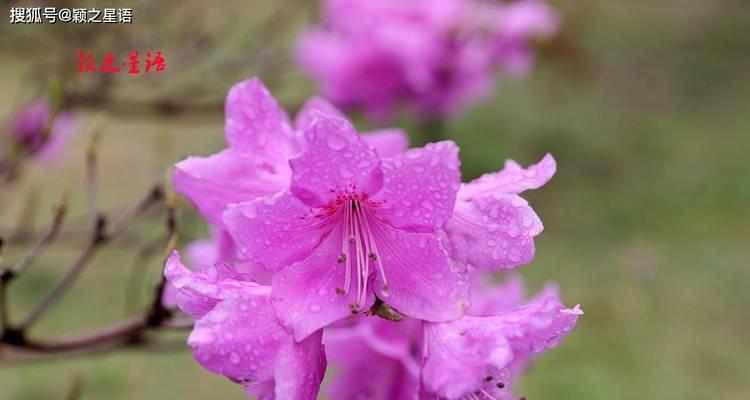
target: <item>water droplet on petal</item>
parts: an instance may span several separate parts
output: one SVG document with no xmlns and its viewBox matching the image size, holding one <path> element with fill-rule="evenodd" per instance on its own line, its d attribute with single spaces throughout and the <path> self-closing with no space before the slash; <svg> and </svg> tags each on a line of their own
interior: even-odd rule
<svg viewBox="0 0 750 400">
<path fill-rule="evenodd" d="M 329 148 L 336 151 L 340 150 L 346 147 L 347 143 L 347 139 L 339 134 L 329 134 L 326 139 L 326 142 Z"/>
</svg>

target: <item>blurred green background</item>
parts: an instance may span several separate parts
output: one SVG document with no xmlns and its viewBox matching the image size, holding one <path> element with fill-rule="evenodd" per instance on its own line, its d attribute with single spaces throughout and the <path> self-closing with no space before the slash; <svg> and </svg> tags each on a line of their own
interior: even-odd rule
<svg viewBox="0 0 750 400">
<path fill-rule="evenodd" d="M 445 134 L 461 145 L 464 180 L 499 169 L 507 157 L 528 165 L 550 151 L 558 160 L 558 175 L 542 189 L 525 194 L 545 223 L 545 231 L 537 240 L 537 260 L 519 270 L 534 291 L 547 281 L 557 281 L 567 304 L 581 303 L 586 313 L 572 335 L 560 347 L 543 355 L 521 382 L 518 392 L 532 399 L 750 399 L 750 249 L 750 171 L 746 154 L 750 149 L 750 2 L 739 0 L 699 0 L 604 2 L 555 0 L 565 20 L 561 38 L 542 46 L 536 70 L 523 81 L 503 81 L 491 101 L 477 106 L 447 126 Z M 231 1 L 209 10 L 204 1 L 136 2 L 133 26 L 8 26 L 5 3 L 0 11 L 0 120 L 41 91 L 73 93 L 70 98 L 79 101 L 80 132 L 60 166 L 31 165 L 23 181 L 12 189 L 0 188 L 0 236 L 12 236 L 23 214 L 39 232 L 49 220 L 48 209 L 68 187 L 73 207 L 62 240 L 12 287 L 13 318 L 24 316 L 61 274 L 85 239 L 78 235 L 85 219 L 84 156 L 93 118 L 104 118 L 100 156 L 99 204 L 104 211 L 119 210 L 136 201 L 174 162 L 189 154 L 207 155 L 223 147 L 221 101 L 230 84 L 257 73 L 291 109 L 315 90 L 288 62 L 294 35 L 312 20 L 317 5 L 262 1 Z M 201 369 L 186 350 L 162 352 L 129 351 L 89 358 L 14 365 L 0 364 L 0 399 L 64 399 L 76 378 L 83 382 L 83 399 L 244 399 L 242 389 Z M 159 236 L 161 222 L 155 216 L 137 224 L 132 233 L 102 252 L 69 294 L 32 332 L 38 336 L 75 332 L 118 320 L 125 314 L 127 283 L 139 247 Z M 111 82 L 95 82 L 91 75 L 76 75 L 77 51 L 83 47 L 99 53 L 131 48 L 163 50 L 170 71 L 157 77 L 119 75 Z M 179 210 L 181 245 L 206 234 L 207 228 L 185 203 Z M 143 279 L 137 293 L 142 304 L 159 273 L 159 259 L 141 265 Z M 9 242 L 5 256 L 12 261 L 23 254 L 28 244 Z M 121 106 L 146 103 L 145 109 Z"/>
</svg>

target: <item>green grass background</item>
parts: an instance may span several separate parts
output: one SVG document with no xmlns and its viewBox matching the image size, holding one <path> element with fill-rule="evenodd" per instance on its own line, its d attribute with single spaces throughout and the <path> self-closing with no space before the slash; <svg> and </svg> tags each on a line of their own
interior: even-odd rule
<svg viewBox="0 0 750 400">
<path fill-rule="evenodd" d="M 543 355 L 520 383 L 519 392 L 531 399 L 619 400 L 646 399 L 750 399 L 750 249 L 750 180 L 747 154 L 750 149 L 750 4 L 743 1 L 651 1 L 605 2 L 556 0 L 565 18 L 564 38 L 572 45 L 546 48 L 536 69 L 525 81 L 503 81 L 493 97 L 446 126 L 446 135 L 460 144 L 465 180 L 500 168 L 507 157 L 528 165 L 550 151 L 558 161 L 558 175 L 543 188 L 526 195 L 545 223 L 535 262 L 519 270 L 534 291 L 548 281 L 558 281 L 567 304 L 581 303 L 586 313 L 571 336 L 558 348 Z M 161 353 L 130 351 L 90 358 L 10 366 L 0 363 L 0 398 L 17 400 L 64 399 L 73 379 L 80 377 L 85 385 L 82 399 L 244 399 L 240 388 L 199 368 L 186 350 Z M 108 112 L 101 149 L 99 201 L 104 210 L 117 210 L 139 198 L 170 164 L 189 154 L 207 155 L 223 147 L 222 114 L 132 117 Z M 152 219 L 135 225 L 132 236 L 101 253 L 66 298 L 32 331 L 39 336 L 74 332 L 118 320 L 123 315 L 125 284 L 135 256 L 131 242 L 145 242 L 159 235 L 159 223 Z M 83 155 L 93 110 L 79 113 L 84 128 L 59 167 L 32 166 L 27 179 L 0 206 L 0 234 L 12 232 L 23 204 L 36 197 L 39 203 L 36 226 L 40 229 L 48 218 L 47 210 L 65 187 L 71 188 L 72 216 L 66 229 L 75 230 L 84 214 Z M 29 311 L 75 256 L 81 240 L 62 240 L 16 283 L 11 292 L 14 318 Z M 8 115 L 34 88 L 27 76 L 35 62 L 53 57 L 42 46 L 19 50 L 17 43 L 0 57 L 0 115 Z M 181 245 L 206 233 L 206 226 L 183 204 Z M 300 98 L 313 93 L 310 83 L 294 76 L 281 82 L 279 91 Z M 158 261 L 146 264 L 142 298 L 160 271 Z M 217 12 L 253 14 L 262 3 L 249 2 Z M 225 92 L 235 77 L 213 76 L 216 94 Z M 199 2 L 174 3 L 163 10 L 165 16 L 180 7 L 201 7 Z M 12 260 L 24 253 L 24 247 L 9 247 L 6 256 Z M 299 25 L 283 26 L 293 33 Z"/>
</svg>

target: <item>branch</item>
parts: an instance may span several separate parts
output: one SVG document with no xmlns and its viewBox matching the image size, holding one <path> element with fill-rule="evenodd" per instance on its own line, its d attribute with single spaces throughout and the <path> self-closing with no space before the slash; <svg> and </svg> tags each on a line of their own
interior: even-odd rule
<svg viewBox="0 0 750 400">
<path fill-rule="evenodd" d="M 100 246 L 125 230 L 134 219 L 142 214 L 159 199 L 165 198 L 166 207 L 165 230 L 166 228 L 164 259 L 176 244 L 177 228 L 173 193 L 165 195 L 161 185 L 153 188 L 146 197 L 137 204 L 124 212 L 117 220 L 116 228 L 108 234 L 104 217 L 99 215 L 89 244 L 56 287 L 49 294 L 34 310 L 27 319 L 16 327 L 5 324 L 0 341 L 0 360 L 13 361 L 39 359 L 57 355 L 91 353 L 123 348 L 146 343 L 146 332 L 161 330 L 182 330 L 192 328 L 192 321 L 184 318 L 174 319 L 173 311 L 164 307 L 162 297 L 167 283 L 163 275 L 154 290 L 150 305 L 144 312 L 133 315 L 118 323 L 71 336 L 48 339 L 27 338 L 26 332 L 51 306 L 55 304 L 81 273 Z M 22 261 L 15 265 L 27 265 L 32 261 Z M 58 223 L 53 223 L 52 231 L 59 229 Z"/>
<path fill-rule="evenodd" d="M 10 268 L 0 268 L 0 327 L 8 327 L 7 295 L 7 287 L 10 282 L 24 272 L 43 252 L 54 240 L 58 235 L 67 211 L 67 206 L 68 196 L 66 192 L 59 203 L 53 210 L 53 220 L 47 233 L 36 243 L 31 251 L 23 258 Z M 2 265 L 1 259 L 0 257 L 0 265 Z"/>
<path fill-rule="evenodd" d="M 87 246 L 79 257 L 71 266 L 66 274 L 48 295 L 16 329 L 21 333 L 25 332 L 45 314 L 48 309 L 58 301 L 67 290 L 77 279 L 103 244 L 113 239 L 123 232 L 135 219 L 143 214 L 163 196 L 163 191 L 161 185 L 157 185 L 150 191 L 146 197 L 133 207 L 126 210 L 116 221 L 111 231 L 106 230 L 106 217 L 98 216 Z"/>
</svg>

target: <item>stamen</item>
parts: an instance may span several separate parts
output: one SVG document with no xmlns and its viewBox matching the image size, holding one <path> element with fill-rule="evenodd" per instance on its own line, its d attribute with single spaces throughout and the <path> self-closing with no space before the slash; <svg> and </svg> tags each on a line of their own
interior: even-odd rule
<svg viewBox="0 0 750 400">
<path fill-rule="evenodd" d="M 366 210 L 358 200 L 350 199 L 343 204 L 343 237 L 341 254 L 337 258 L 337 262 L 345 265 L 346 271 L 344 285 L 342 291 L 344 295 L 348 295 L 354 280 L 353 274 L 356 274 L 356 291 L 354 303 L 351 304 L 353 310 L 359 311 L 366 302 L 368 291 L 368 284 L 370 272 L 370 262 L 377 263 L 379 271 L 383 281 L 382 296 L 388 296 L 388 287 L 384 269 L 381 262 L 373 234 L 370 228 Z"/>
<path fill-rule="evenodd" d="M 381 294 L 385 297 L 388 297 L 390 294 L 388 282 L 380 257 L 378 257 L 378 250 L 377 245 L 370 228 L 368 219 L 363 215 L 364 219 L 365 229 L 367 234 L 366 239 L 370 248 L 371 259 L 377 263 L 381 278 L 383 282 L 383 286 L 381 290 Z"/>
<path fill-rule="evenodd" d="M 480 390 L 481 393 L 488 399 L 492 400 L 496 400 L 496 399 L 484 390 Z"/>
<path fill-rule="evenodd" d="M 348 295 L 351 283 L 351 257 L 347 256 L 345 262 L 345 280 L 343 292 L 343 295 Z M 349 204 L 347 203 L 344 207 L 344 237 L 349 236 L 351 231 L 349 227 L 349 222 L 350 218 L 349 213 Z M 344 240 L 342 243 L 342 254 L 350 254 L 350 245 L 348 241 Z"/>
<path fill-rule="evenodd" d="M 357 304 L 361 307 L 365 302 L 368 272 L 367 269 L 367 261 L 362 240 L 356 240 L 355 246 L 356 248 L 358 281 Z M 359 208 L 353 206 L 355 215 L 354 222 L 355 231 L 358 237 L 361 229 L 361 222 L 359 212 Z"/>
</svg>

